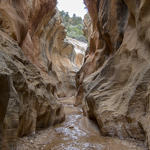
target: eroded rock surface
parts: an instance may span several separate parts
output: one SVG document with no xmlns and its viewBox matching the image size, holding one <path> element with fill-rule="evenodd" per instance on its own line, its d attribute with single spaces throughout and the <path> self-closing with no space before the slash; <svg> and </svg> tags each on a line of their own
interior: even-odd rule
<svg viewBox="0 0 150 150">
<path fill-rule="evenodd" d="M 76 88 L 75 79 L 75 75 L 83 62 L 84 58 L 83 52 L 76 52 L 74 48 L 73 44 L 64 40 L 66 36 L 66 32 L 59 13 L 57 9 L 55 9 L 57 2 L 56 0 L 43 0 L 39 1 L 35 0 L 14 1 L 10 0 L 1 0 L 0 3 L 0 66 L 0 137 L 0 149 L 6 150 L 11 149 L 15 149 L 16 145 L 15 143 L 17 138 L 25 135 L 34 134 L 37 128 L 41 128 L 50 126 L 63 121 L 65 118 L 63 105 L 56 101 L 56 97 L 63 97 L 73 95 Z"/>
<path fill-rule="evenodd" d="M 1 112 L 2 117 L 1 124 L 2 145 L 1 149 L 11 149 L 15 148 L 15 142 L 17 138 L 22 136 L 35 133 L 37 128 L 41 128 L 50 126 L 63 121 L 65 116 L 64 115 L 64 110 L 62 104 L 59 103 L 49 91 L 49 85 L 45 82 L 37 68 L 25 57 L 20 47 L 13 41 L 4 33 L 0 32 L 0 55 L 1 63 L 0 67 L 1 71 L 1 96 L 0 102 L 2 107 Z"/>
<path fill-rule="evenodd" d="M 93 30 L 91 35 L 89 52 L 83 66 L 77 74 L 76 78 L 78 89 L 77 96 L 75 100 L 75 104 L 79 104 L 82 103 L 84 114 L 93 119 L 98 123 L 102 135 L 109 136 L 116 136 L 122 139 L 129 138 L 133 138 L 137 140 L 145 141 L 145 142 L 150 149 L 150 135 L 149 124 L 150 120 L 149 107 L 150 63 L 149 59 L 150 57 L 149 38 L 150 12 L 148 8 L 150 4 L 149 0 L 135 0 L 131 1 L 123 0 L 104 0 L 84 0 L 89 12 L 93 26 Z M 78 97 L 82 98 L 82 101 L 79 101 Z"/>
<path fill-rule="evenodd" d="M 47 82 L 51 82 L 53 86 L 53 94 L 57 96 L 58 97 L 65 97 L 74 95 L 76 88 L 75 79 L 75 75 L 76 73 L 80 68 L 84 59 L 84 55 L 81 51 L 77 53 L 74 48 L 74 45 L 69 42 L 65 40 L 66 35 L 66 31 L 65 28 L 62 23 L 62 19 L 60 14 L 58 10 L 56 8 L 49 16 L 50 19 L 53 13 L 54 14 L 55 14 L 51 20 L 47 21 L 44 21 L 47 19 L 47 15 L 39 25 L 35 32 L 31 38 L 30 32 L 28 32 L 26 37 L 21 47 L 22 47 L 23 50 L 26 56 L 27 57 L 38 67 L 42 75 Z M 32 46 L 32 51 L 31 53 L 31 48 Z M 31 46 L 31 47 L 28 47 L 28 45 Z"/>
<path fill-rule="evenodd" d="M 44 0 L 39 1 L 33 0 L 16 1 L 6 0 L 1 0 L 0 3 L 0 56 L 1 61 L 0 70 L 1 70 L 0 77 L 0 86 L 1 90 L 0 99 L 0 149 L 15 149 L 15 142 L 18 137 L 35 133 L 37 128 L 41 128 L 50 126 L 63 121 L 65 118 L 63 106 L 56 100 L 56 97 L 65 97 L 74 95 L 76 87 L 75 80 L 75 75 L 83 63 L 84 59 L 84 50 L 76 51 L 77 46 L 65 40 L 66 34 L 65 27 L 63 26 L 61 16 L 56 8 L 57 0 Z M 79 49 L 83 49 L 80 46 Z"/>
<path fill-rule="evenodd" d="M 84 21 L 84 25 L 85 25 L 83 29 L 84 33 L 84 36 L 88 39 L 88 43 L 90 43 L 90 40 L 93 28 L 91 20 L 89 13 L 88 13 L 84 16 L 84 20 L 82 21 Z"/>
<path fill-rule="evenodd" d="M 76 86 L 74 78 L 75 75 L 81 65 L 79 62 L 83 62 L 84 57 L 83 55 L 81 59 L 82 51 L 81 54 L 74 51 L 74 45 L 65 41 L 66 33 L 64 25 L 63 27 L 61 16 L 59 12 L 55 7 L 57 2 L 54 0 L 38 1 L 34 0 L 16 1 L 4 0 L 0 2 L 1 6 L 0 7 L 1 16 L 0 14 L 0 29 L 6 33 L 10 36 L 16 41 L 23 51 L 26 57 L 34 64 L 38 67 L 42 76 L 47 82 L 49 82 L 53 85 L 52 92 L 59 97 L 64 97 L 72 95 L 75 93 Z"/>
</svg>

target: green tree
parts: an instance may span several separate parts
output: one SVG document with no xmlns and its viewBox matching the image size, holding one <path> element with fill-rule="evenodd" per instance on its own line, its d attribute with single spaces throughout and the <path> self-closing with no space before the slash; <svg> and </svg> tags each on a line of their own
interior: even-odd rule
<svg viewBox="0 0 150 150">
<path fill-rule="evenodd" d="M 62 18 L 63 18 L 65 14 L 64 10 L 63 10 L 61 11 L 60 12 Z"/>
<path fill-rule="evenodd" d="M 76 16 L 76 14 L 73 14 L 73 17 L 70 17 L 68 13 L 69 12 L 61 11 L 60 10 L 61 17 L 62 15 L 63 22 L 66 28 L 67 32 L 67 36 L 68 36 L 72 38 L 76 38 L 74 39 L 80 40 L 86 42 L 87 42 L 87 41 L 84 35 L 83 30 L 84 25 L 81 17 Z"/>
</svg>

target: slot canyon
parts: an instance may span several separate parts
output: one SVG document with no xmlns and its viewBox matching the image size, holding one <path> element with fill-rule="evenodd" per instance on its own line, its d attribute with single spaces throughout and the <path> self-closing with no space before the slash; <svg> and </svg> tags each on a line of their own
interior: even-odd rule
<svg viewBox="0 0 150 150">
<path fill-rule="evenodd" d="M 57 0 L 0 0 L 0 150 L 146 150 L 150 149 L 150 90 L 150 20 L 150 0 L 82 0 L 86 7 L 88 12 L 83 18 L 84 26 L 83 31 L 88 43 L 82 42 L 67 36 L 67 32 L 65 28 L 61 14 L 57 7 Z"/>
</svg>

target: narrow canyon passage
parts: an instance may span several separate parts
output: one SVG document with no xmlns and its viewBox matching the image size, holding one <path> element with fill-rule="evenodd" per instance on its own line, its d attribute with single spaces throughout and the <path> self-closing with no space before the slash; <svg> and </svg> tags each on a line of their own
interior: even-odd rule
<svg viewBox="0 0 150 150">
<path fill-rule="evenodd" d="M 34 136 L 31 136 L 20 138 L 17 143 L 17 150 L 146 150 L 146 149 L 142 142 L 140 142 L 133 140 L 123 140 L 116 138 L 105 137 L 101 136 L 98 128 L 96 124 L 91 120 L 84 116 L 83 115 L 81 107 L 74 107 L 73 104 L 73 100 L 74 96 L 69 98 L 59 99 L 58 101 L 64 104 L 65 110 L 66 118 L 64 122 L 56 125 L 53 127 L 38 131 Z"/>
<path fill-rule="evenodd" d="M 79 0 L 82 4 L 76 4 L 79 5 L 85 4 L 84 8 L 87 12 L 83 18 L 79 17 L 75 14 L 71 17 L 68 12 L 59 9 L 57 0 L 0 0 L 0 150 L 91 150 L 145 150 L 150 149 L 150 8 L 150 0 Z M 73 10 L 76 1 L 64 4 Z M 77 11 L 81 10 L 77 5 Z"/>
</svg>

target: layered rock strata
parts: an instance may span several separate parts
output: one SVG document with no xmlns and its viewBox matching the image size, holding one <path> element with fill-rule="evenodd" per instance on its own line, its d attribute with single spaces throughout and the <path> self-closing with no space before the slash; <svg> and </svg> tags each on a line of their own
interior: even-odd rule
<svg viewBox="0 0 150 150">
<path fill-rule="evenodd" d="M 131 1 L 123 0 L 104 0 L 84 0 L 85 3 L 88 9 L 93 27 L 90 42 L 89 52 L 86 57 L 85 63 L 76 76 L 78 91 L 77 96 L 75 100 L 75 104 L 79 104 L 82 103 L 84 114 L 95 120 L 98 124 L 102 135 L 107 136 L 116 136 L 122 139 L 127 138 L 133 138 L 137 140 L 145 141 L 145 142 L 150 149 L 150 134 L 149 127 L 150 117 L 149 98 L 150 76 L 149 78 L 150 68 L 150 52 L 149 31 L 150 20 L 149 16 L 150 12 L 148 8 L 150 4 L 149 0 L 135 0 Z M 80 96 L 82 100 L 78 100 Z"/>
<path fill-rule="evenodd" d="M 60 15 L 55 7 L 57 2 L 56 0 L 44 0 L 39 1 L 33 0 L 16 1 L 6 0 L 1 0 L 0 3 L 0 66 L 0 137 L 0 149 L 15 149 L 15 142 L 18 137 L 35 133 L 37 128 L 41 128 L 50 126 L 63 121 L 65 118 L 63 106 L 56 99 L 54 95 L 60 97 L 73 95 L 76 87 L 74 77 L 84 59 L 84 55 L 75 52 L 74 47 L 71 43 L 65 42 L 66 32 L 61 19 Z"/>
</svg>

